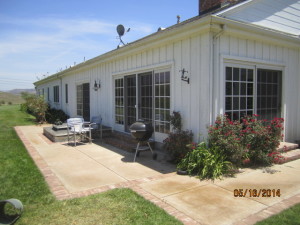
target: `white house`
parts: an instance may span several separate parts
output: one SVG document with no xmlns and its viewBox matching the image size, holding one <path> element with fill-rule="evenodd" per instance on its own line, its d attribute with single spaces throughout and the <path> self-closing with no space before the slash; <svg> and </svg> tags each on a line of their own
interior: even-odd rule
<svg viewBox="0 0 300 225">
<path fill-rule="evenodd" d="M 140 118 L 152 121 L 155 129 L 154 137 L 156 142 L 162 142 L 170 129 L 169 116 L 173 110 L 181 112 L 184 128 L 194 131 L 196 142 L 199 134 L 207 136 L 207 126 L 213 123 L 217 115 L 227 113 L 235 120 L 246 114 L 257 114 L 264 118 L 281 117 L 285 119 L 285 141 L 293 142 L 300 139 L 300 50 L 300 0 L 250 0 L 246 1 L 230 0 L 199 0 L 199 15 L 158 32 L 43 79 L 34 83 L 38 92 L 45 94 L 45 98 L 52 106 L 64 110 L 70 117 L 83 116 L 86 120 L 95 115 L 101 115 L 104 124 L 118 131 L 127 132 L 130 124 Z M 94 85 L 100 83 L 101 87 L 94 91 Z M 182 75 L 190 80 L 182 80 Z"/>
</svg>

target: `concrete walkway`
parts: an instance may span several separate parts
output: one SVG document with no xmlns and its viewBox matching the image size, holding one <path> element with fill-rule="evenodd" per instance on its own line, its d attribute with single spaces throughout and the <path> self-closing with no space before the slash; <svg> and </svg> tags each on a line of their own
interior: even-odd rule
<svg viewBox="0 0 300 225">
<path fill-rule="evenodd" d="M 200 181 L 193 177 L 175 175 L 175 166 L 163 161 L 161 154 L 156 161 L 152 160 L 149 152 L 141 153 L 136 163 L 133 163 L 133 154 L 100 143 L 84 144 L 74 147 L 64 143 L 53 143 L 42 135 L 43 126 L 22 126 L 15 129 L 29 153 L 44 176 L 52 192 L 60 200 L 85 196 L 117 188 L 127 187 L 132 189 L 157 205 L 186 224 L 252 224 L 279 212 L 295 204 L 300 202 L 300 160 L 293 161 L 282 165 L 276 165 L 270 168 L 253 170 L 249 169 L 243 171 L 234 178 L 227 178 L 213 182 L 209 181 Z M 243 190 L 243 197 L 234 197 L 239 189 Z M 256 188 L 258 197 L 253 197 Z M 280 197 L 276 196 L 280 191 Z M 261 196 L 265 193 L 265 197 Z"/>
</svg>

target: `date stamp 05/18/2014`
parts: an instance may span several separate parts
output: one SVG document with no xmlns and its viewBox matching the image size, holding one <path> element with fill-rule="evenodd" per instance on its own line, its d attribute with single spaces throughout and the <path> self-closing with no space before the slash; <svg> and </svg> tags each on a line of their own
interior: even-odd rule
<svg viewBox="0 0 300 225">
<path fill-rule="evenodd" d="M 279 189 L 234 189 L 233 193 L 234 195 L 234 197 L 280 197 L 281 195 L 281 190 Z"/>
</svg>

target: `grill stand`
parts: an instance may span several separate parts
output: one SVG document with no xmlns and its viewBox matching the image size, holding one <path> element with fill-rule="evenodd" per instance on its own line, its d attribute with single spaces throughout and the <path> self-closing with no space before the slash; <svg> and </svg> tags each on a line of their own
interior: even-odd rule
<svg viewBox="0 0 300 225">
<path fill-rule="evenodd" d="M 149 146 L 144 146 L 140 147 L 140 142 L 138 142 L 134 158 L 134 162 L 136 161 L 136 157 L 138 157 L 140 152 L 141 151 L 145 151 L 150 149 L 150 150 L 152 154 L 152 157 L 155 161 L 157 157 L 157 154 L 153 152 L 153 151 L 149 142 L 147 140 L 147 145 Z"/>
</svg>

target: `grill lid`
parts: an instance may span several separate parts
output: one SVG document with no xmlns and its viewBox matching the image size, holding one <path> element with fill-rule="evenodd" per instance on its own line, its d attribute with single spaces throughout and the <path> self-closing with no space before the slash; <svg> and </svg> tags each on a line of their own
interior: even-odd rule
<svg viewBox="0 0 300 225">
<path fill-rule="evenodd" d="M 149 139 L 152 135 L 154 131 L 152 124 L 149 122 L 144 122 L 143 120 L 139 120 L 131 125 L 129 129 L 130 129 L 131 133 L 131 135 L 139 141 L 145 141 Z"/>
</svg>

